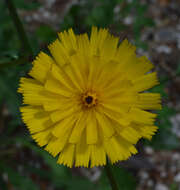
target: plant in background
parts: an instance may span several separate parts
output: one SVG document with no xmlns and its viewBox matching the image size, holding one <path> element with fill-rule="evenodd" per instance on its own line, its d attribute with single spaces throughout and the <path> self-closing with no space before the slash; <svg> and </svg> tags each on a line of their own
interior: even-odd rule
<svg viewBox="0 0 180 190">
<path fill-rule="evenodd" d="M 137 57 L 135 51 L 137 49 L 126 40 L 119 44 L 119 38 L 113 36 L 105 29 L 98 29 L 93 26 L 90 39 L 87 34 L 75 35 L 72 29 L 59 33 L 59 38 L 49 46 L 52 57 L 42 52 L 41 52 L 33 62 L 33 67 L 29 74 L 32 78 L 21 78 L 19 92 L 23 94 L 23 102 L 25 105 L 21 107 L 22 117 L 34 139 L 37 143 L 54 156 L 59 155 L 57 163 L 67 165 L 68 167 L 77 166 L 92 167 L 106 165 L 106 155 L 111 163 L 127 159 L 133 154 L 137 153 L 135 145 L 140 138 L 145 138 L 150 139 L 157 129 L 154 125 L 154 121 L 156 114 L 148 112 L 148 110 L 157 109 L 161 109 L 160 98 L 160 94 L 156 93 L 149 93 L 143 92 L 159 83 L 155 72 L 148 73 L 154 67 L 145 56 Z"/>
</svg>

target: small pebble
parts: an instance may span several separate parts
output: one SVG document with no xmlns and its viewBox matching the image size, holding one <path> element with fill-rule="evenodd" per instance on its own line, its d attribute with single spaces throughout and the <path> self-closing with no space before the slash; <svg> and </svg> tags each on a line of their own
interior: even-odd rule
<svg viewBox="0 0 180 190">
<path fill-rule="evenodd" d="M 133 22 L 133 17 L 131 16 L 129 16 L 124 19 L 124 24 L 129 25 L 131 25 Z"/>
<path fill-rule="evenodd" d="M 144 181 L 146 179 L 149 178 L 149 174 L 147 172 L 143 171 L 141 171 L 140 176 Z"/>
<path fill-rule="evenodd" d="M 172 28 L 161 28 L 160 30 L 155 33 L 155 40 L 159 42 L 174 42 L 178 39 L 175 38 L 177 38 L 175 34 L 176 32 L 177 31 Z"/>
<path fill-rule="evenodd" d="M 147 185 L 150 187 L 152 187 L 154 184 L 153 179 L 152 181 L 151 179 L 147 181 Z"/>
<path fill-rule="evenodd" d="M 172 159 L 173 161 L 177 161 L 180 160 L 180 154 L 179 153 L 176 153 L 172 154 Z"/>
<path fill-rule="evenodd" d="M 170 168 L 170 170 L 173 174 L 174 173 L 177 171 L 177 167 L 172 165 Z"/>
<path fill-rule="evenodd" d="M 155 190 L 168 190 L 168 187 L 165 185 L 161 183 L 159 183 L 155 186 Z"/>
<path fill-rule="evenodd" d="M 160 174 L 161 178 L 166 178 L 167 177 L 167 173 L 164 171 L 163 170 Z"/>
<path fill-rule="evenodd" d="M 7 173 L 3 173 L 2 176 L 3 179 L 6 183 L 8 180 L 8 174 Z"/>
<path fill-rule="evenodd" d="M 165 45 L 161 45 L 156 48 L 156 49 L 158 53 L 162 53 L 169 54 L 172 52 L 172 49 L 169 47 Z"/>
<path fill-rule="evenodd" d="M 145 146 L 145 152 L 150 155 L 151 155 L 155 152 L 154 151 L 151 147 L 147 146 L 146 148 Z"/>
<path fill-rule="evenodd" d="M 178 183 L 180 183 L 180 173 L 179 173 L 174 177 L 174 181 Z"/>
</svg>

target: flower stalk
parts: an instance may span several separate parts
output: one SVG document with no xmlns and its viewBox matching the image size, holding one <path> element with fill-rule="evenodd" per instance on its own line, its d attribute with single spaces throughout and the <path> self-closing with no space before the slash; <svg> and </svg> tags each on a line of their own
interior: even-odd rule
<svg viewBox="0 0 180 190">
<path fill-rule="evenodd" d="M 15 26 L 18 33 L 19 38 L 22 44 L 22 46 L 25 52 L 32 55 L 33 53 L 30 45 L 25 31 L 22 23 L 17 13 L 17 11 L 12 1 L 13 0 L 5 0 L 6 3 L 9 11 L 10 15 L 11 16 Z"/>
<path fill-rule="evenodd" d="M 106 174 L 110 183 L 112 190 L 119 190 L 119 188 L 116 180 L 112 171 L 112 170 L 111 166 L 108 162 L 106 166 L 105 164 L 105 168 L 104 166 Z"/>
</svg>

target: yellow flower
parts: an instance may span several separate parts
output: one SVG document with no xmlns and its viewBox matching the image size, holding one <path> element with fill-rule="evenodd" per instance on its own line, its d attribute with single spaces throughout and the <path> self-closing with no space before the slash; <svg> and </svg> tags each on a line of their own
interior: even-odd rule
<svg viewBox="0 0 180 190">
<path fill-rule="evenodd" d="M 119 39 L 113 36 L 105 29 L 98 29 L 93 27 L 89 39 L 87 34 L 75 35 L 72 29 L 59 33 L 59 38 L 48 47 L 52 56 L 41 52 L 33 62 L 33 67 L 29 74 L 32 78 L 21 78 L 19 92 L 23 94 L 23 102 L 25 106 L 21 107 L 22 117 L 30 132 L 37 143 L 55 157 L 58 155 L 57 163 L 66 165 L 70 167 L 74 166 L 78 166 L 90 167 L 106 165 L 106 155 L 112 163 L 122 160 L 126 160 L 133 154 L 137 153 L 135 145 L 140 138 L 145 138 L 150 139 L 157 129 L 154 125 L 156 114 L 146 111 L 153 109 L 161 109 L 161 102 L 159 93 L 149 93 L 143 92 L 159 83 L 155 72 L 148 73 L 154 67 L 145 56 L 137 57 L 135 51 L 136 48 L 126 40 L 119 44 Z"/>
</svg>

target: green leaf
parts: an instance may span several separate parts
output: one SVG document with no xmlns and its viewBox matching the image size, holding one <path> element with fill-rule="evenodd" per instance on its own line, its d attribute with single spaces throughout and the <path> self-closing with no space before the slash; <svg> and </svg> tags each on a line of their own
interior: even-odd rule
<svg viewBox="0 0 180 190">
<path fill-rule="evenodd" d="M 166 85 L 166 83 L 160 82 L 160 84 L 154 87 L 150 90 L 150 92 L 159 93 L 160 93 L 163 98 L 168 98 L 167 94 L 164 89 L 165 89 Z M 163 80 L 165 79 L 161 79 L 160 77 L 160 81 Z"/>
<path fill-rule="evenodd" d="M 133 189 L 135 190 L 136 188 L 136 183 L 135 179 L 132 174 L 123 168 L 121 168 L 115 165 L 112 166 L 113 172 L 115 177 L 118 182 L 119 186 L 122 190 L 133 190 Z"/>
<path fill-rule="evenodd" d="M 160 122 L 164 122 L 162 121 L 168 120 L 169 117 L 177 113 L 176 112 L 176 111 L 172 108 L 167 107 L 169 106 L 163 106 L 163 109 L 159 111 L 158 112 L 158 118 L 163 120 Z"/>
<path fill-rule="evenodd" d="M 172 131 L 171 129 L 172 125 L 169 119 L 169 117 L 175 114 L 176 112 L 175 110 L 166 106 L 165 105 L 161 111 L 158 111 L 158 120 L 157 124 L 156 124 L 159 128 L 156 135 L 154 136 L 153 137 L 151 142 L 147 141 L 146 140 L 146 144 L 150 145 L 151 146 L 155 149 L 160 150 L 158 149 L 172 150 L 178 148 L 180 145 L 179 139 L 177 137 Z"/>
<path fill-rule="evenodd" d="M 91 182 L 87 179 L 83 177 L 77 177 L 73 176 L 73 178 L 70 178 L 67 182 L 69 181 L 69 183 L 67 183 L 67 189 L 70 190 L 74 190 L 76 186 L 78 189 L 79 190 L 89 190 L 96 189 L 96 185 Z"/>
<path fill-rule="evenodd" d="M 55 39 L 57 35 L 55 31 L 53 29 L 46 25 L 41 25 L 41 26 L 37 28 L 36 32 L 37 38 L 43 42 L 48 43 L 52 42 L 54 39 L 55 41 Z"/>
<path fill-rule="evenodd" d="M 174 183 L 173 182 L 170 186 L 170 190 L 178 190 L 179 188 L 178 189 L 178 184 Z"/>
</svg>

